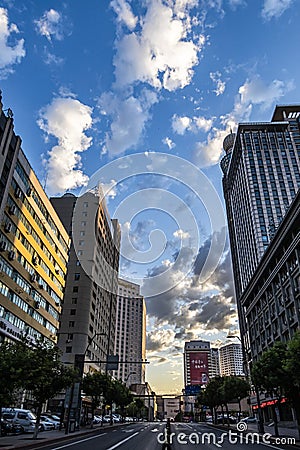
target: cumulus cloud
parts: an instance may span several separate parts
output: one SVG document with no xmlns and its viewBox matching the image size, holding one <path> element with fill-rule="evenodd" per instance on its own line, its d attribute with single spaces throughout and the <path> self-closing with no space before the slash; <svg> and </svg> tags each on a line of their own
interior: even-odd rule
<svg viewBox="0 0 300 450">
<path fill-rule="evenodd" d="M 127 149 L 136 147 L 139 142 L 145 128 L 146 124 L 150 117 L 150 110 L 153 104 L 157 102 L 157 94 L 145 89 L 138 99 L 132 95 L 124 99 L 112 92 L 106 92 L 99 98 L 98 105 L 102 114 L 112 117 L 112 122 L 110 127 L 110 131 L 106 133 L 106 139 L 105 150 L 112 155 L 117 155 L 122 153 Z"/>
<path fill-rule="evenodd" d="M 169 150 L 173 149 L 176 145 L 172 140 L 171 138 L 167 137 L 163 139 L 162 142 L 164 144 L 168 146 Z"/>
<path fill-rule="evenodd" d="M 223 150 L 223 141 L 227 134 L 229 134 L 231 129 L 235 129 L 239 122 L 249 121 L 253 106 L 257 105 L 263 110 L 269 108 L 288 92 L 294 88 L 294 81 L 289 81 L 285 82 L 276 79 L 267 84 L 257 75 L 251 79 L 247 79 L 243 85 L 239 87 L 238 94 L 235 99 L 233 110 L 227 114 L 221 117 L 221 126 L 212 128 L 208 136 L 206 141 L 196 143 L 195 152 L 195 162 L 201 167 L 217 164 L 221 157 Z"/>
<path fill-rule="evenodd" d="M 161 0 L 149 0 L 146 14 L 141 18 L 141 30 L 133 33 L 124 35 L 117 43 L 117 52 L 114 60 L 116 80 L 116 86 L 121 87 L 139 82 L 145 82 L 158 89 L 162 88 L 171 91 L 184 87 L 190 83 L 193 75 L 193 68 L 198 62 L 198 53 L 201 49 L 200 45 L 187 37 L 190 29 L 190 18 L 187 12 L 188 8 L 193 7 L 196 2 L 175 2 L 175 9 L 178 15 L 174 17 L 174 7 L 165 5 Z"/>
<path fill-rule="evenodd" d="M 280 17 L 294 2 L 294 0 L 265 0 L 264 3 L 262 11 L 262 17 L 266 20 L 271 20 L 271 19 Z"/>
<path fill-rule="evenodd" d="M 137 18 L 133 13 L 130 4 L 124 0 L 112 0 L 110 4 L 110 5 L 114 10 L 117 16 L 118 23 L 119 22 L 125 24 L 130 30 L 134 29 L 137 23 Z"/>
<path fill-rule="evenodd" d="M 173 235 L 175 238 L 186 239 L 190 237 L 190 234 L 189 233 L 184 231 L 180 229 L 176 230 L 173 234 Z"/>
<path fill-rule="evenodd" d="M 92 124 L 92 109 L 88 106 L 83 104 L 76 99 L 71 97 L 55 97 L 52 102 L 40 111 L 40 118 L 37 123 L 43 131 L 48 135 L 52 135 L 58 140 L 58 144 L 53 147 L 49 152 L 46 164 L 47 170 L 47 189 L 51 195 L 64 192 L 64 191 L 85 185 L 89 179 L 81 169 L 81 158 L 79 153 L 88 149 L 92 143 L 92 139 L 86 136 L 85 131 L 91 128 Z"/>
<path fill-rule="evenodd" d="M 211 129 L 213 122 L 213 118 L 207 119 L 201 116 L 196 116 L 192 118 L 185 116 L 178 116 L 176 113 L 172 118 L 172 128 L 174 132 L 180 135 L 184 135 L 186 131 L 191 131 L 195 133 L 200 130 L 207 132 Z"/>
<path fill-rule="evenodd" d="M 37 33 L 47 38 L 50 43 L 53 38 L 57 40 L 63 40 L 64 30 L 62 16 L 59 12 L 51 8 L 50 10 L 44 12 L 43 16 L 39 19 L 34 21 L 36 28 Z"/>
<path fill-rule="evenodd" d="M 21 60 L 25 55 L 24 43 L 24 39 L 15 40 L 15 45 L 10 44 L 14 38 L 14 35 L 19 33 L 18 27 L 14 23 L 9 24 L 8 13 L 7 9 L 3 8 L 0 8 L 0 74 L 1 78 L 5 78 L 9 73 L 12 73 L 13 69 L 12 67 L 13 65 L 21 62 Z"/>
<path fill-rule="evenodd" d="M 218 71 L 214 73 L 212 72 L 211 71 L 210 76 L 211 80 L 216 84 L 216 88 L 213 92 L 217 93 L 216 94 L 216 96 L 222 95 L 224 92 L 226 87 L 226 83 L 225 82 L 221 80 L 221 73 Z"/>
</svg>

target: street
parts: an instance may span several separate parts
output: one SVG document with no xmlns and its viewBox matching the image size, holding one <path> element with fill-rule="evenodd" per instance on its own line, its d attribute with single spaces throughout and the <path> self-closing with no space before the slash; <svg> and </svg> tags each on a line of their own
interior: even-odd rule
<svg viewBox="0 0 300 450">
<path fill-rule="evenodd" d="M 217 450 L 218 448 L 229 449 L 242 449 L 246 450 L 250 445 L 252 450 L 261 449 L 274 448 L 281 450 L 283 447 L 279 445 L 277 446 L 272 445 L 266 434 L 266 444 L 258 443 L 258 437 L 255 431 L 249 431 L 249 434 L 247 438 L 245 433 L 242 435 L 235 430 L 219 429 L 204 424 L 188 423 L 174 423 L 171 427 L 171 437 L 171 449 L 176 450 L 183 449 L 190 450 L 202 447 L 211 449 L 212 450 Z"/>
<path fill-rule="evenodd" d="M 60 442 L 52 443 L 46 440 L 42 443 L 44 434 L 40 435 L 39 449 L 50 450 L 88 450 L 92 449 L 99 450 L 112 450 L 120 448 L 120 450 L 162 450 L 168 448 L 164 444 L 166 437 L 166 422 L 155 422 L 151 423 L 146 422 L 142 423 L 135 423 L 125 426 L 121 425 L 115 428 L 99 428 L 95 435 L 82 435 L 72 436 Z M 202 423 L 198 424 L 194 423 L 171 423 L 171 432 L 169 438 L 171 445 L 167 450 L 180 450 L 184 449 L 191 450 L 203 447 L 212 450 L 217 450 L 218 448 L 229 449 L 233 448 L 246 450 L 250 445 L 252 450 L 261 450 L 269 448 L 282 449 L 284 445 L 271 443 L 268 433 L 265 436 L 265 443 L 258 443 L 257 435 L 255 431 L 248 430 L 248 443 L 247 440 L 247 433 L 241 434 L 235 430 L 219 429 L 213 427 Z"/>
</svg>

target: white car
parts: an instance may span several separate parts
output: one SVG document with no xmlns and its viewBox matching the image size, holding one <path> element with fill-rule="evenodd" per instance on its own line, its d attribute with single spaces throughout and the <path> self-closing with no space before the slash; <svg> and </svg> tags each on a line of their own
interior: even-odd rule
<svg viewBox="0 0 300 450">
<path fill-rule="evenodd" d="M 60 421 L 59 420 L 55 420 L 47 416 L 41 415 L 41 422 L 45 423 L 46 422 L 48 424 L 53 424 L 54 428 L 55 429 L 59 429 L 60 423 Z"/>
<path fill-rule="evenodd" d="M 51 431 L 55 429 L 55 425 L 51 422 L 47 421 L 47 420 L 45 421 L 41 419 L 40 422 L 39 427 L 39 431 Z"/>
</svg>

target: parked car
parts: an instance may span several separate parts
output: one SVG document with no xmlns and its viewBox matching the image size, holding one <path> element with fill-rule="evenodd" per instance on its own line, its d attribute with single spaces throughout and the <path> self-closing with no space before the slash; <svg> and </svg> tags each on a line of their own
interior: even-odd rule
<svg viewBox="0 0 300 450">
<path fill-rule="evenodd" d="M 36 420 L 36 415 L 29 410 L 12 408 L 2 408 L 2 416 L 3 420 L 10 422 L 15 425 L 21 426 L 22 430 L 25 432 L 33 432 L 35 428 Z"/>
<path fill-rule="evenodd" d="M 102 416 L 96 415 L 94 415 L 93 422 L 94 424 L 98 424 L 102 422 Z"/>
<path fill-rule="evenodd" d="M 19 434 L 23 433 L 23 430 L 21 426 L 17 424 L 15 424 L 7 420 L 1 419 L 1 432 L 3 436 L 10 434 Z"/>
<path fill-rule="evenodd" d="M 41 421 L 49 423 L 52 423 L 54 425 L 54 429 L 59 429 L 60 424 L 60 420 L 55 420 L 50 417 L 43 415 L 41 415 Z"/>
<path fill-rule="evenodd" d="M 257 418 L 255 417 L 244 417 L 246 418 L 242 418 L 241 421 L 248 423 L 255 423 L 257 422 Z"/>
<path fill-rule="evenodd" d="M 51 431 L 55 429 L 55 426 L 53 422 L 49 421 L 48 417 L 47 420 L 42 420 L 42 418 L 41 417 L 39 427 L 39 431 Z"/>
<path fill-rule="evenodd" d="M 228 416 L 228 419 L 226 414 L 224 414 L 224 422 L 226 425 L 228 422 L 228 420 L 230 424 L 235 424 L 237 421 L 236 417 L 232 416 Z M 222 415 L 218 415 L 217 419 L 217 423 L 220 424 L 222 424 L 223 422 L 223 417 Z"/>
</svg>

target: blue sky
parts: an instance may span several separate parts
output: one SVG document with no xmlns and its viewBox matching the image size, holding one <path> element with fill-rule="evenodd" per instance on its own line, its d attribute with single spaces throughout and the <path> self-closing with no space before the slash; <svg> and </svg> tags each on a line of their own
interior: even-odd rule
<svg viewBox="0 0 300 450">
<path fill-rule="evenodd" d="M 16 131 L 22 138 L 24 151 L 50 196 L 70 191 L 77 194 L 99 168 L 99 179 L 107 188 L 108 207 L 112 216 L 120 218 L 124 238 L 121 276 L 140 281 L 148 298 L 148 380 L 156 392 L 177 391 L 182 388 L 182 352 L 184 340 L 200 337 L 214 341 L 223 340 L 228 331 L 237 329 L 236 307 L 234 303 L 229 252 L 223 229 L 224 221 L 218 204 L 223 202 L 219 164 L 223 139 L 239 122 L 270 120 L 275 104 L 299 103 L 299 0 L 121 0 L 57 1 L 3 0 L 0 4 L 0 75 L 4 107 L 13 109 Z"/>
</svg>

